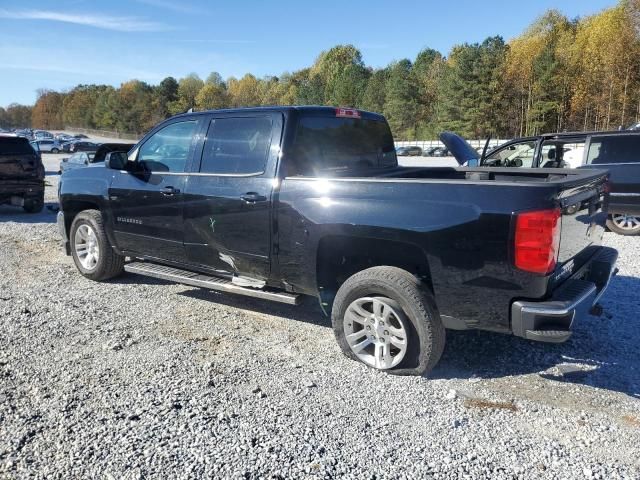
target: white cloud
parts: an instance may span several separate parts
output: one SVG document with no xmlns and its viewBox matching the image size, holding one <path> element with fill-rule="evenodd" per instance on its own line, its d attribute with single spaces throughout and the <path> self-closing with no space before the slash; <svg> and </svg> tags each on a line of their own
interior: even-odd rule
<svg viewBox="0 0 640 480">
<path fill-rule="evenodd" d="M 148 21 L 134 17 L 128 17 L 93 14 L 74 14 L 35 10 L 10 11 L 5 9 L 0 9 L 0 18 L 22 20 L 44 20 L 61 22 L 87 26 L 103 29 L 130 32 L 141 31 L 139 32 L 161 31 L 170 29 L 170 27 L 160 23 Z"/>
<path fill-rule="evenodd" d="M 166 0 L 135 0 L 141 3 L 150 6 L 170 10 L 175 12 L 192 14 L 199 13 L 203 13 L 205 11 L 192 5 L 186 4 L 182 2 L 179 3 L 174 1 Z"/>
</svg>

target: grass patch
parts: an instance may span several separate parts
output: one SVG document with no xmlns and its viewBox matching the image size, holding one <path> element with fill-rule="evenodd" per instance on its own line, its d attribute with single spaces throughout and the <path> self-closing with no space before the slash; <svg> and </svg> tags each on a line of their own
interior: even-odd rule
<svg viewBox="0 0 640 480">
<path fill-rule="evenodd" d="M 507 410 L 515 413 L 518 409 L 513 402 L 496 402 L 488 400 L 475 398 L 471 398 L 464 401 L 464 406 L 468 408 L 492 409 Z"/>
</svg>

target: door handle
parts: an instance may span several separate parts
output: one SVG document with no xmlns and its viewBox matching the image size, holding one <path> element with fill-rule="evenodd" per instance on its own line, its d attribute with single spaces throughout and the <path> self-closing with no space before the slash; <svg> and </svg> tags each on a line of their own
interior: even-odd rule
<svg viewBox="0 0 640 480">
<path fill-rule="evenodd" d="M 247 203 L 253 203 L 265 201 L 267 200 L 267 196 L 261 195 L 255 192 L 248 192 L 244 194 L 240 196 L 240 198 Z"/>
<path fill-rule="evenodd" d="M 162 195 L 169 196 L 175 195 L 180 193 L 180 189 L 175 188 L 171 186 L 165 186 L 161 191 Z"/>
</svg>

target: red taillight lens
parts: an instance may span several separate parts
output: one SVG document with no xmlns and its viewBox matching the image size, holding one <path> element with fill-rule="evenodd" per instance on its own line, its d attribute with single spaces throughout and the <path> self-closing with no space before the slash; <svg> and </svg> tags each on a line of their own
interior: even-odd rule
<svg viewBox="0 0 640 480">
<path fill-rule="evenodd" d="M 515 241 L 515 267 L 526 271 L 545 275 L 553 271 L 555 267 L 560 243 L 561 219 L 561 209 L 555 209 L 534 211 L 517 214 Z"/>
</svg>

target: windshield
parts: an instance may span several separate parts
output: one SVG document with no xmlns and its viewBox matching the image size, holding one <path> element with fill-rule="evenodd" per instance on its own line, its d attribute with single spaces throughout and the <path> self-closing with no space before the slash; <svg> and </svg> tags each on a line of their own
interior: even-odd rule
<svg viewBox="0 0 640 480">
<path fill-rule="evenodd" d="M 372 120 L 357 118 L 306 116 L 302 116 L 299 122 L 293 147 L 294 154 L 291 159 L 295 166 L 292 174 L 309 176 L 367 168 L 378 168 L 393 167 L 397 165 L 396 151 L 391 133 L 387 123 L 381 120 Z"/>
<path fill-rule="evenodd" d="M 0 140 L 0 155 L 33 155 L 35 152 L 26 139 L 18 137 L 13 138 L 11 137 L 5 137 Z"/>
</svg>

